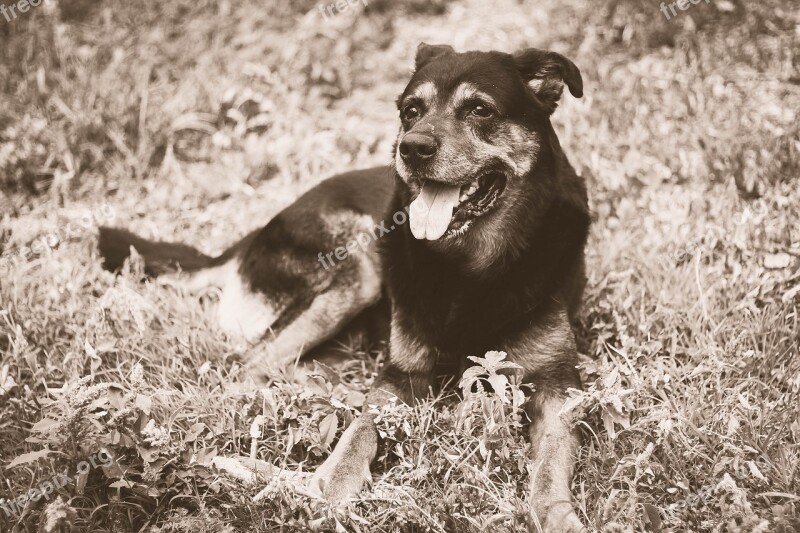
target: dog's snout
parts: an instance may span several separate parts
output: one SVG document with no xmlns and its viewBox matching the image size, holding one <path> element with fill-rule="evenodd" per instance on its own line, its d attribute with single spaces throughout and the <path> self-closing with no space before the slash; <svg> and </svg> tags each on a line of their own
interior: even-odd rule
<svg viewBox="0 0 800 533">
<path fill-rule="evenodd" d="M 414 132 L 409 132 L 403 138 L 399 146 L 399 152 L 403 160 L 407 162 L 420 161 L 428 159 L 434 156 L 438 149 L 438 142 L 433 136 L 426 134 Z"/>
</svg>

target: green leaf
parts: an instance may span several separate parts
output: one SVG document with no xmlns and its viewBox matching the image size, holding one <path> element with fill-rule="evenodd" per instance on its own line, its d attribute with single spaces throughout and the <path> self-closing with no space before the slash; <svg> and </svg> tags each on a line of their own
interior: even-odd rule
<svg viewBox="0 0 800 533">
<path fill-rule="evenodd" d="M 326 416 L 321 422 L 319 428 L 322 444 L 325 449 L 329 448 L 335 436 L 338 425 L 338 419 L 336 413 L 334 412 Z"/>
<path fill-rule="evenodd" d="M 507 355 L 505 352 L 499 351 L 490 351 L 485 354 L 485 363 L 483 366 L 488 369 L 492 369 L 496 368 L 496 365 L 505 359 Z"/>
<path fill-rule="evenodd" d="M 657 508 L 651 504 L 647 503 L 643 503 L 643 508 L 645 515 L 646 520 L 649 524 L 652 531 L 657 532 L 661 531 L 662 522 Z"/>
<path fill-rule="evenodd" d="M 59 425 L 59 422 L 53 419 L 48 418 L 44 418 L 32 426 L 32 431 L 38 433 L 45 433 L 55 426 Z"/>
<path fill-rule="evenodd" d="M 198 451 L 195 458 L 196 463 L 205 466 L 209 466 L 212 460 L 217 454 L 217 447 L 207 447 Z"/>
<path fill-rule="evenodd" d="M 39 460 L 48 456 L 53 451 L 48 449 L 44 449 L 38 451 L 26 453 L 18 456 L 13 460 L 6 466 L 6 470 L 22 465 L 33 463 Z"/>
<path fill-rule="evenodd" d="M 135 401 L 135 406 L 141 410 L 141 411 L 147 415 L 151 413 L 152 401 L 150 397 L 142 394 L 137 394 Z"/>
<path fill-rule="evenodd" d="M 202 422 L 198 422 L 191 427 L 187 433 L 184 439 L 185 442 L 194 442 L 201 433 L 206 429 L 206 425 Z"/>
<path fill-rule="evenodd" d="M 480 366 L 473 366 L 466 369 L 463 374 L 462 378 L 460 381 L 459 386 L 465 393 L 468 392 L 474 382 L 481 377 L 485 376 L 486 372 L 484 368 Z"/>
<path fill-rule="evenodd" d="M 366 400 L 366 396 L 360 391 L 351 390 L 347 392 L 346 399 L 345 399 L 348 406 L 359 408 L 363 406 Z"/>
<path fill-rule="evenodd" d="M 488 380 L 494 390 L 495 394 L 500 397 L 503 402 L 506 403 L 509 401 L 506 393 L 506 388 L 508 384 L 508 379 L 505 375 L 499 374 L 488 376 Z"/>
</svg>

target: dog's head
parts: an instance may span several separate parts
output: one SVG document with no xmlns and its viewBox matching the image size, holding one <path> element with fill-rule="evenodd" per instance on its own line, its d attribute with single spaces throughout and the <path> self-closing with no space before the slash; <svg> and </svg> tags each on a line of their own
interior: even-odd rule
<svg viewBox="0 0 800 533">
<path fill-rule="evenodd" d="M 411 230 L 415 237 L 451 246 L 468 241 L 481 227 L 499 229 L 492 219 L 505 216 L 518 203 L 531 196 L 530 188 L 540 156 L 546 148 L 550 114 L 555 110 L 565 84 L 574 96 L 581 97 L 583 90 L 580 72 L 572 62 L 557 53 L 530 48 L 513 55 L 499 52 L 475 52 L 457 53 L 449 46 L 433 46 L 422 43 L 418 48 L 415 73 L 397 102 L 402 124 L 396 144 L 394 157 L 397 173 L 411 203 L 409 215 Z"/>
</svg>

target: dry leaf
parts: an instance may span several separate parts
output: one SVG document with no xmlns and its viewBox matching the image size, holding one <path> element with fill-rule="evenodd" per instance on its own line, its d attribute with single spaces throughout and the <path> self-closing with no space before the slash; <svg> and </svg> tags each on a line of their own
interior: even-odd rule
<svg viewBox="0 0 800 533">
<path fill-rule="evenodd" d="M 765 255 L 764 260 L 764 267 L 768 269 L 781 269 L 786 268 L 790 266 L 792 257 L 788 254 L 784 253 L 780 253 L 776 254 L 769 254 Z"/>
<path fill-rule="evenodd" d="M 321 422 L 319 428 L 321 440 L 324 448 L 329 448 L 335 436 L 338 425 L 338 419 L 335 412 L 326 416 Z"/>
</svg>

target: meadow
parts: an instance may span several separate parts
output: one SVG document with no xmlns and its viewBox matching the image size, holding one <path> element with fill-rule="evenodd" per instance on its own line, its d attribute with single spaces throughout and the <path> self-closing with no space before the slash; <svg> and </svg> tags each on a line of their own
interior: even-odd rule
<svg viewBox="0 0 800 533">
<path fill-rule="evenodd" d="M 362 405 L 385 354 L 354 342 L 340 346 L 342 357 L 325 365 L 298 361 L 263 388 L 241 370 L 245 353 L 215 328 L 213 292 L 196 298 L 167 283 L 146 279 L 136 257 L 117 276 L 102 270 L 96 251 L 96 226 L 120 225 L 150 238 L 187 242 L 212 255 L 264 223 L 315 183 L 339 171 L 389 162 L 399 122 L 394 101 L 409 77 L 418 42 L 448 43 L 457 49 L 515 50 L 532 46 L 558 51 L 575 61 L 583 73 L 585 98 L 565 97 L 552 119 L 566 153 L 588 184 L 594 223 L 587 249 L 589 279 L 578 332 L 584 388 L 573 391 L 564 412 L 584 434 L 573 485 L 577 509 L 591 532 L 800 532 L 800 10 L 794 0 L 710 0 L 665 17 L 655 0 L 499 0 L 364 0 L 332 15 L 324 2 L 50 0 L 0 24 L 0 531 L 226 532 L 243 531 L 536 531 L 527 495 L 529 472 L 519 386 L 510 383 L 507 397 L 485 391 L 463 395 L 457 387 L 416 407 L 392 405 L 378 419 L 383 439 L 370 488 L 344 508 L 334 508 L 303 493 L 303 484 Z M 496 371 L 489 357 L 480 372 L 488 378 Z"/>
</svg>

